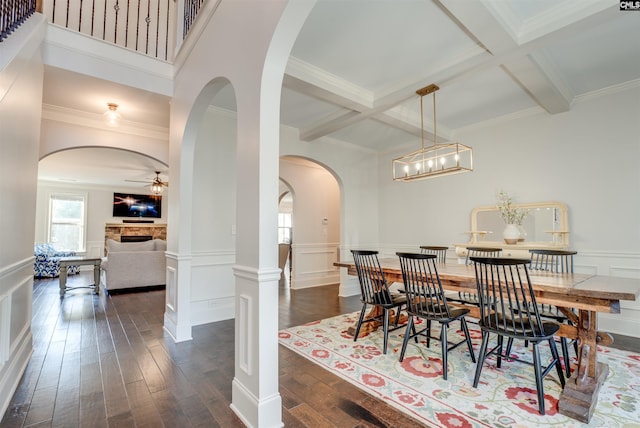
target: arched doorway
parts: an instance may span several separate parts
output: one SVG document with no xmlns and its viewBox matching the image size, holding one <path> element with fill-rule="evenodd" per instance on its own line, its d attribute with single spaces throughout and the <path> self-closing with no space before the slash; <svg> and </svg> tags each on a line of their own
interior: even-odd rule
<svg viewBox="0 0 640 428">
<path fill-rule="evenodd" d="M 112 206 L 115 192 L 147 195 L 151 194 L 150 186 L 157 170 L 165 182 L 168 178 L 168 168 L 165 163 L 146 154 L 124 149 L 100 146 L 72 148 L 58 151 L 47 155 L 39 161 L 36 209 L 35 242 L 57 242 L 61 249 L 66 249 L 90 257 L 104 257 L 105 225 L 109 223 L 121 223 L 122 219 L 113 215 Z M 57 228 L 55 219 L 50 208 L 52 203 L 72 201 L 77 217 L 64 220 Z M 151 220 L 157 223 L 167 223 L 166 209 L 169 192 L 167 187 L 162 196 L 160 216 Z"/>
<path fill-rule="evenodd" d="M 291 213 L 292 237 L 291 259 L 292 265 L 290 283 L 292 290 L 340 283 L 339 272 L 332 264 L 339 259 L 340 235 L 340 186 L 332 172 L 318 162 L 298 156 L 281 156 L 280 161 L 280 180 L 286 182 L 293 194 Z"/>
</svg>

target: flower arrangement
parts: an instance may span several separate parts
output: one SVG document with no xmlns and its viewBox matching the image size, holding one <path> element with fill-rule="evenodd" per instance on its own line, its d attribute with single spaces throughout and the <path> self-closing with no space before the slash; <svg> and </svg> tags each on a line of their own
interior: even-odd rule
<svg viewBox="0 0 640 428">
<path fill-rule="evenodd" d="M 528 213 L 528 209 L 517 208 L 513 206 L 513 202 L 511 197 L 504 191 L 500 191 L 498 198 L 498 203 L 497 207 L 503 220 L 507 224 L 512 224 L 521 225 Z"/>
</svg>

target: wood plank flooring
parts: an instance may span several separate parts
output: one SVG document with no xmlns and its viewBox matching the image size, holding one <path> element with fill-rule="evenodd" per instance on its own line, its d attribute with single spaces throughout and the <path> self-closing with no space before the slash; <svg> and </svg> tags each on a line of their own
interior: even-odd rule
<svg viewBox="0 0 640 428">
<path fill-rule="evenodd" d="M 61 300 L 58 293 L 58 278 L 37 280 L 34 284 L 32 325 L 34 352 L 0 427 L 242 427 L 242 423 L 231 410 L 231 384 L 234 372 L 234 320 L 194 327 L 192 341 L 175 344 L 163 330 L 164 290 L 157 291 L 97 296 L 87 289 L 72 290 Z M 420 426 L 398 412 L 288 350 L 280 347 L 280 390 L 283 402 L 283 418 L 287 427 L 359 427 Z M 294 292 L 281 286 L 279 327 L 284 328 L 360 309 L 359 297 L 337 298 L 337 285 Z M 69 286 L 82 285 L 91 281 L 91 273 L 83 272 L 68 279 Z"/>
<path fill-rule="evenodd" d="M 231 410 L 231 384 L 234 372 L 234 320 L 226 321 L 194 327 L 192 341 L 175 344 L 163 330 L 163 309 L 165 294 L 164 290 L 104 296 L 97 296 L 87 289 L 72 290 L 61 300 L 58 293 L 58 278 L 35 281 L 33 299 L 33 355 L 9 407 L 0 424 L 0 428 L 15 427 L 242 427 L 242 423 Z M 280 347 L 279 377 L 285 427 L 417 427 L 421 425 L 387 405 L 285 348 Z M 279 329 L 361 309 L 359 297 L 338 298 L 337 285 L 297 291 L 280 287 Z M 69 286 L 81 285 L 92 281 L 90 271 L 69 278 Z M 638 338 L 621 338 L 619 347 L 638 351 L 640 347 Z"/>
</svg>

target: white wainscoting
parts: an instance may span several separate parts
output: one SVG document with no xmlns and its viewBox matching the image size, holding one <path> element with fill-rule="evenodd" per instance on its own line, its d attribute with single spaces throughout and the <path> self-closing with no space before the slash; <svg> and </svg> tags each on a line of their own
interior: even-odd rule
<svg viewBox="0 0 640 428">
<path fill-rule="evenodd" d="M 235 318 L 235 279 L 233 273 L 233 267 L 235 263 L 235 250 L 222 250 L 224 251 L 201 252 L 192 253 L 190 321 L 192 326 Z"/>
<path fill-rule="evenodd" d="M 640 254 L 603 252 L 579 252 L 575 259 L 575 271 L 577 272 L 637 279 L 640 285 Z M 598 329 L 602 331 L 640 338 L 640 300 L 634 301 L 620 301 L 620 314 L 598 313 Z"/>
<path fill-rule="evenodd" d="M 32 314 L 33 270 L 33 256 L 0 270 L 0 419 L 6 410 L 29 360 L 32 350 L 31 318 Z"/>
<path fill-rule="evenodd" d="M 293 267 L 291 281 L 291 289 L 300 289 L 340 283 L 340 274 L 339 269 L 332 264 L 339 260 L 339 243 L 298 244 L 294 243 L 292 246 L 292 263 Z"/>
</svg>

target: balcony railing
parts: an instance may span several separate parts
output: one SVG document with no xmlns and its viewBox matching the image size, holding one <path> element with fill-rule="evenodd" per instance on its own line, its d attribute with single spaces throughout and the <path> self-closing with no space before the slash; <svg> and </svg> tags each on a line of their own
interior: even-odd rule
<svg viewBox="0 0 640 428">
<path fill-rule="evenodd" d="M 184 5 L 184 20 L 183 35 L 183 39 L 186 37 L 200 9 L 204 2 L 204 0 L 185 0 Z"/>
<path fill-rule="evenodd" d="M 173 59 L 173 52 L 175 44 L 174 35 L 176 27 L 177 11 L 174 6 L 175 0 L 44 0 L 44 7 L 41 0 L 0 0 L 0 42 L 18 27 L 36 11 L 44 13 L 49 22 L 97 38 L 167 61 Z M 186 38 L 205 0 L 184 0 L 182 39 Z"/>
<path fill-rule="evenodd" d="M 174 0 L 46 0 L 44 7 L 44 12 L 50 23 L 62 26 L 160 59 L 167 60 L 173 60 L 174 32 L 176 19 Z"/>
<path fill-rule="evenodd" d="M 36 11 L 36 0 L 0 0 L 0 42 L 5 39 L 8 35 L 21 25 L 24 21 Z"/>
</svg>

